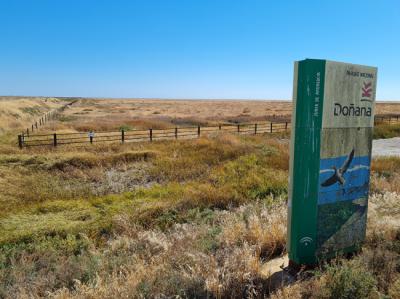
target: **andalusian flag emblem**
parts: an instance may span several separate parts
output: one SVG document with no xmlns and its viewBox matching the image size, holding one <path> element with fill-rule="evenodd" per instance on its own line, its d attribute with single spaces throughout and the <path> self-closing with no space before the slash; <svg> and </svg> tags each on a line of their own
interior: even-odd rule
<svg viewBox="0 0 400 299">
<path fill-rule="evenodd" d="M 367 82 L 369 83 L 364 82 L 363 84 L 364 86 L 362 88 L 362 97 L 365 98 L 370 98 L 372 95 L 372 82 Z"/>
</svg>

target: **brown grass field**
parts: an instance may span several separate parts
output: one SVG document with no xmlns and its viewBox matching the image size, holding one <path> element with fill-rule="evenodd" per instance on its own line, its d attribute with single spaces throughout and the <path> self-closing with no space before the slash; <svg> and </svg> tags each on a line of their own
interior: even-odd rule
<svg viewBox="0 0 400 299">
<path fill-rule="evenodd" d="M 329 263 L 323 263 L 314 270 L 301 272 L 293 283 L 272 288 L 265 263 L 286 253 L 286 222 L 289 149 L 288 133 L 250 136 L 223 133 L 211 138 L 140 143 L 87 145 L 79 147 L 69 146 L 17 149 L 14 135 L 40 115 L 32 111 L 46 112 L 64 105 L 69 99 L 29 99 L 24 100 L 4 99 L 0 102 L 2 128 L 0 145 L 0 298 L 276 298 L 400 298 L 400 157 L 373 159 L 367 235 L 361 250 L 350 259 L 339 256 Z M 81 99 L 42 128 L 41 132 L 56 130 L 72 131 L 93 128 L 113 129 L 123 126 L 170 126 L 177 123 L 241 121 L 245 119 L 253 120 L 291 112 L 289 102 L 201 101 L 166 101 Z M 400 125 L 376 127 L 380 137 L 400 135 Z M 395 112 L 399 109 L 399 104 L 378 104 L 378 113 Z"/>
<path fill-rule="evenodd" d="M 271 120 L 289 119 L 291 114 L 292 106 L 290 101 L 205 100 L 170 100 L 148 99 L 105 99 L 79 98 L 77 102 L 70 106 L 59 119 L 58 123 L 51 123 L 41 130 L 66 132 L 75 131 L 85 131 L 92 130 L 101 131 L 118 130 L 122 127 L 145 129 L 152 127 L 156 129 L 170 128 L 175 126 L 196 125 L 209 125 L 221 123 L 238 123 Z M 38 98 L 0 97 L 0 132 L 22 130 L 30 126 L 33 121 L 45 113 L 63 105 L 73 99 L 61 98 Z M 378 102 L 376 106 L 376 114 L 400 114 L 400 103 L 394 102 Z"/>
<path fill-rule="evenodd" d="M 31 125 L 36 120 L 47 112 L 60 107 L 66 103 L 64 100 L 48 97 L 0 97 L 0 134 L 7 132 L 20 130 Z"/>
<path fill-rule="evenodd" d="M 246 122 L 250 122 L 275 119 L 286 119 L 290 118 L 292 107 L 291 102 L 287 101 L 251 101 L 229 100 L 222 101 L 200 100 L 167 100 L 145 99 L 84 99 L 75 104 L 65 112 L 65 116 L 69 122 L 77 131 L 91 129 L 103 130 L 118 129 L 121 125 L 126 125 L 137 128 L 146 129 L 151 126 L 155 128 L 166 128 L 178 125 L 189 125 Z M 400 104 L 394 103 L 377 103 L 377 114 L 396 113 L 400 113 Z M 100 124 L 100 129 L 94 126 Z"/>
</svg>

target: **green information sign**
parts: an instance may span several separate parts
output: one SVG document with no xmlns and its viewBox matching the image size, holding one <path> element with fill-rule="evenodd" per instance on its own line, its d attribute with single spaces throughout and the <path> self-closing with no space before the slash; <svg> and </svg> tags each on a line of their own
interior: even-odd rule
<svg viewBox="0 0 400 299">
<path fill-rule="evenodd" d="M 292 126 L 288 218 L 288 242 L 289 260 L 292 265 L 316 265 L 320 259 L 332 257 L 340 252 L 344 253 L 354 251 L 365 238 L 369 182 L 375 97 L 377 74 L 378 68 L 323 60 L 307 59 L 295 63 L 294 77 Z"/>
</svg>

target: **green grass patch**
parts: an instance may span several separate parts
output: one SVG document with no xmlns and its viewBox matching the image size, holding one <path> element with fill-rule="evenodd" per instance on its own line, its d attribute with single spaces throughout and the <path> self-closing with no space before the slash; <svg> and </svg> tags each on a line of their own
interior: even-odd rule
<svg viewBox="0 0 400 299">
<path fill-rule="evenodd" d="M 36 106 L 34 107 L 26 107 L 18 108 L 23 112 L 29 114 L 33 116 L 37 116 L 41 114 L 42 113 L 41 108 L 42 107 Z"/>
<path fill-rule="evenodd" d="M 26 206 L 25 209 L 15 213 L 10 213 L 0 219 L 0 244 L 33 240 L 38 236 L 73 234 L 83 232 L 96 237 L 109 230 L 112 222 L 112 217 L 116 214 L 122 211 L 129 211 L 133 206 L 132 199 L 125 196 L 109 196 L 102 198 L 98 198 L 90 200 L 71 200 L 67 201 L 59 200 L 50 201 Z"/>
</svg>

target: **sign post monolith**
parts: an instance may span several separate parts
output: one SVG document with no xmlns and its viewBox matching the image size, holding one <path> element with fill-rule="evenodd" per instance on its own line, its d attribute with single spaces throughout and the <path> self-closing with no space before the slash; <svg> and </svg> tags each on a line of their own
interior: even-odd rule
<svg viewBox="0 0 400 299">
<path fill-rule="evenodd" d="M 295 63 L 290 166 L 288 220 L 288 242 L 289 260 L 291 265 L 315 265 L 322 259 L 333 257 L 339 253 L 354 252 L 365 238 L 369 185 L 369 180 L 377 73 L 378 68 L 323 60 L 307 59 Z"/>
</svg>

